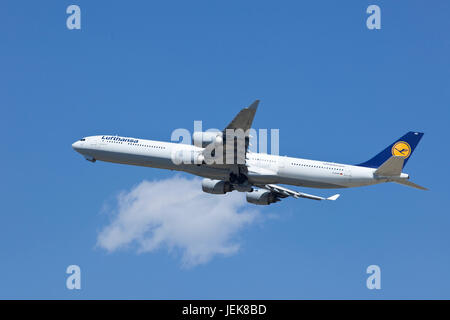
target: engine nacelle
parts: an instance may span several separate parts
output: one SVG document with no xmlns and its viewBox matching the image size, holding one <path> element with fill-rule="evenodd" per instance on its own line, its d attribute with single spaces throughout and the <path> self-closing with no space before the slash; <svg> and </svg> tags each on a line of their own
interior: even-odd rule
<svg viewBox="0 0 450 320">
<path fill-rule="evenodd" d="M 276 195 L 272 192 L 267 190 L 261 189 L 255 189 L 254 191 L 246 193 L 246 198 L 247 202 L 258 205 L 267 205 L 280 201 Z"/>
<path fill-rule="evenodd" d="M 203 148 L 212 143 L 218 145 L 222 144 L 223 141 L 222 132 L 194 132 L 192 138 L 192 142 L 194 145 L 203 147 Z"/>
<path fill-rule="evenodd" d="M 206 178 L 202 180 L 202 190 L 207 193 L 216 194 L 224 194 L 233 190 L 233 187 L 229 182 L 221 180 L 214 180 Z"/>
</svg>

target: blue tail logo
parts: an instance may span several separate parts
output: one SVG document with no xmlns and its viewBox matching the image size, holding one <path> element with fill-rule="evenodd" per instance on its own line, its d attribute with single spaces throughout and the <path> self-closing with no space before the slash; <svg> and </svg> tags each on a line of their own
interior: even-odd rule
<svg viewBox="0 0 450 320">
<path fill-rule="evenodd" d="M 406 134 L 393 143 L 378 154 L 369 160 L 356 166 L 361 166 L 373 168 L 377 168 L 383 164 L 387 160 L 392 156 L 401 156 L 405 157 L 404 164 L 405 165 L 424 134 L 420 132 L 413 132 L 411 131 Z"/>
</svg>

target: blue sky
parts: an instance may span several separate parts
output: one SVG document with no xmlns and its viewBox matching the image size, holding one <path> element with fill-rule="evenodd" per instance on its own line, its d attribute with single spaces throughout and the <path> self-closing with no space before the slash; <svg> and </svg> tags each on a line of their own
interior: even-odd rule
<svg viewBox="0 0 450 320">
<path fill-rule="evenodd" d="M 450 92 L 450 40 L 449 1 L 399 1 L 282 1 L 130 1 L 2 1 L 0 5 L 0 129 L 2 140 L 0 199 L 2 204 L 0 230 L 0 298 L 21 298 L 226 299 L 311 299 L 450 298 L 450 270 L 448 194 L 449 173 L 445 166 L 450 154 L 447 148 Z M 134 246 L 110 252 L 98 246 L 98 237 L 114 216 L 117 195 L 133 190 L 144 181 L 169 181 L 175 174 L 162 170 L 87 162 L 72 150 L 71 143 L 80 137 L 104 133 L 168 141 L 173 128 L 193 128 L 193 120 L 203 120 L 205 127 L 223 128 L 237 112 L 257 98 L 262 100 L 253 127 L 280 129 L 280 154 L 285 155 L 355 164 L 367 160 L 410 129 L 426 133 L 405 169 L 415 182 L 430 188 L 428 193 L 392 184 L 343 190 L 338 201 L 328 202 L 288 199 L 270 207 L 256 208 L 244 204 L 239 210 L 257 210 L 259 220 L 237 230 L 230 239 L 240 247 L 233 255 L 216 255 L 206 262 L 186 269 L 182 262 L 183 249 L 163 246 L 149 252 L 138 253 Z M 366 28 L 366 7 L 372 3 L 381 6 L 382 30 L 371 31 Z M 75 263 L 82 269 L 82 291 L 67 290 L 65 269 Z M 66 7 L 72 3 L 81 6 L 82 30 L 66 29 Z M 372 264 L 381 266 L 381 291 L 366 289 L 366 267 Z M 329 196 L 334 191 L 302 189 L 307 192 Z M 180 175 L 179 179 L 191 179 L 189 175 Z"/>
</svg>

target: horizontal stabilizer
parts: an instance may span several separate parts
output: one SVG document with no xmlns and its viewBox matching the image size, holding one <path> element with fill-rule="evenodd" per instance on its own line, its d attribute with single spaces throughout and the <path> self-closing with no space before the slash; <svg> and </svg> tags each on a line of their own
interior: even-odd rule
<svg viewBox="0 0 450 320">
<path fill-rule="evenodd" d="M 428 189 L 422 186 L 416 184 L 408 180 L 395 180 L 393 181 L 399 184 L 402 184 L 410 187 L 422 190 L 428 190 Z"/>
<path fill-rule="evenodd" d="M 399 176 L 401 175 L 405 157 L 401 156 L 392 156 L 382 164 L 374 173 L 375 175 L 380 176 L 386 177 L 395 176 Z"/>
</svg>

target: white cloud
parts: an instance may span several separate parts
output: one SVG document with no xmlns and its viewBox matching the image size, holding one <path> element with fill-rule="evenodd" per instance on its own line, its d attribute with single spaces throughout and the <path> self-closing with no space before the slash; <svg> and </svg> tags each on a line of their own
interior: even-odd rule
<svg viewBox="0 0 450 320">
<path fill-rule="evenodd" d="M 178 177 L 156 181 L 144 181 L 129 191 L 121 193 L 118 197 L 113 219 L 98 235 L 98 245 L 110 252 L 125 248 L 134 248 L 138 253 L 151 252 L 160 248 L 166 248 L 170 251 L 179 249 L 182 254 L 182 262 L 186 267 L 208 262 L 214 255 L 230 255 L 236 253 L 239 249 L 239 244 L 234 238 L 237 232 L 245 226 L 254 222 L 259 216 L 259 212 L 254 208 L 247 206 L 244 194 L 235 192 L 224 195 L 213 195 L 204 193 L 201 189 L 201 179 L 189 179 Z"/>
</svg>

